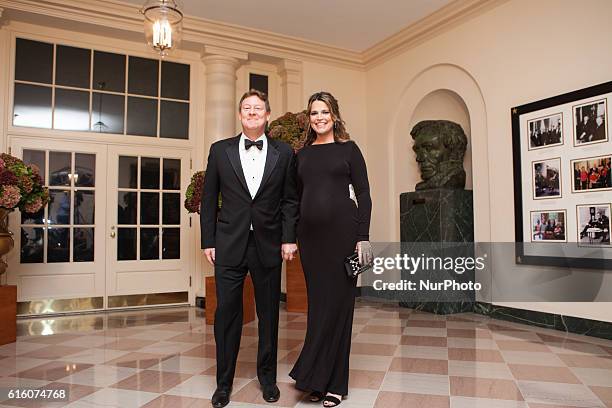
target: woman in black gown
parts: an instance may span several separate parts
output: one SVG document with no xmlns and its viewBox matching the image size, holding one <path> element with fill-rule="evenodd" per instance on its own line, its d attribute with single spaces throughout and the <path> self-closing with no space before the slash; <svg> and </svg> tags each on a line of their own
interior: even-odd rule
<svg viewBox="0 0 612 408">
<path fill-rule="evenodd" d="M 299 390 L 311 391 L 310 397 L 313 402 L 323 400 L 324 406 L 331 407 L 340 404 L 342 397 L 348 395 L 349 359 L 355 295 L 356 279 L 348 277 L 344 268 L 344 259 L 357 251 L 362 263 L 369 263 L 373 257 L 369 240 L 369 226 L 371 214 L 371 202 L 365 161 L 357 145 L 350 140 L 340 115 L 337 100 L 328 92 L 319 92 L 310 97 L 307 110 L 310 122 L 306 135 L 304 146 L 297 154 L 298 187 L 300 194 L 300 218 L 298 226 L 298 243 L 307 286 L 308 302 L 307 333 L 300 356 L 290 374 Z M 350 184 L 353 188 L 357 202 L 350 198 Z"/>
</svg>

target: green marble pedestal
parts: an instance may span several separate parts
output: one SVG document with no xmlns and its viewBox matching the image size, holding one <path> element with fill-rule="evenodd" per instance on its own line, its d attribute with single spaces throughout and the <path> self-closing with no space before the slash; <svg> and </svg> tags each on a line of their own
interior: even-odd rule
<svg viewBox="0 0 612 408">
<path fill-rule="evenodd" d="M 473 198 L 472 191 L 451 189 L 431 189 L 400 194 L 400 234 L 402 243 L 422 242 L 453 243 L 470 243 L 474 242 L 473 219 Z M 457 293 L 450 295 L 439 293 L 437 301 L 425 301 L 417 299 L 410 301 L 400 302 L 400 306 L 416 309 L 438 314 L 447 314 L 473 311 L 475 295 L 472 291 L 461 293 L 461 300 L 457 300 Z M 462 281 L 472 279 L 474 275 L 473 271 L 464 273 L 461 277 Z M 451 272 L 447 278 L 454 278 Z M 441 279 L 438 272 L 434 272 L 439 275 L 435 278 Z M 470 245 L 464 248 L 469 249 Z"/>
<path fill-rule="evenodd" d="M 434 189 L 404 193 L 400 194 L 400 236 L 402 242 L 474 242 L 473 221 L 473 196 L 471 190 Z"/>
</svg>

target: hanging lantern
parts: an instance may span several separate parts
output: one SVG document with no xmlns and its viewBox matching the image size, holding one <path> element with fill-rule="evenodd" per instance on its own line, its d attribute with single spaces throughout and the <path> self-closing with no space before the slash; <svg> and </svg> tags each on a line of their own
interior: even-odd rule
<svg viewBox="0 0 612 408">
<path fill-rule="evenodd" d="M 144 25 L 144 30 L 147 43 L 161 55 L 162 59 L 171 51 L 178 47 L 181 39 L 183 14 L 178 0 L 148 0 L 144 5 L 140 12 L 145 16 Z"/>
</svg>

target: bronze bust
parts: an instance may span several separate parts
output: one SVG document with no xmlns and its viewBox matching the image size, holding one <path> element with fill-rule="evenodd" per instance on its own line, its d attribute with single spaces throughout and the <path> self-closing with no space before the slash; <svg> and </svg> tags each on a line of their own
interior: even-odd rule
<svg viewBox="0 0 612 408">
<path fill-rule="evenodd" d="M 440 188 L 457 189 L 465 189 L 466 174 L 463 168 L 463 160 L 467 145 L 467 137 L 459 124 L 445 120 L 426 120 L 416 124 L 410 133 L 415 142 L 413 148 L 416 154 L 416 159 L 420 169 L 422 181 L 416 184 L 415 190 L 424 190 Z"/>
</svg>

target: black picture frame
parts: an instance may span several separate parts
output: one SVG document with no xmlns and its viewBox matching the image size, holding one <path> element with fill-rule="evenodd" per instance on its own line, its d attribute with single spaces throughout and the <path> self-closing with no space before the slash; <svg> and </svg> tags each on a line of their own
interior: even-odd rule
<svg viewBox="0 0 612 408">
<path fill-rule="evenodd" d="M 579 102 L 592 98 L 604 99 L 606 94 L 612 93 L 612 80 L 600 84 L 514 107 L 510 110 L 512 129 L 514 199 L 515 231 L 515 259 L 517 264 L 594 269 L 612 269 L 612 258 L 600 258 L 581 256 L 551 256 L 544 251 L 542 255 L 534 254 L 533 245 L 543 245 L 538 243 L 535 244 L 525 239 L 524 223 L 527 218 L 531 226 L 531 210 L 525 211 L 524 199 L 526 195 L 525 191 L 533 191 L 532 185 L 526 189 L 523 182 L 525 175 L 522 169 L 526 162 L 533 168 L 532 159 L 523 158 L 523 149 L 529 152 L 529 133 L 526 125 L 522 131 L 521 126 L 522 115 L 536 115 L 532 121 L 547 114 L 537 112 L 547 109 L 550 116 L 561 111 L 564 105 L 569 105 L 571 109 L 570 114 L 574 115 L 574 106 L 581 105 L 589 102 Z M 571 134 L 567 129 L 563 138 L 565 143 L 555 144 L 547 154 L 551 157 L 557 157 L 557 153 L 553 149 L 569 149 L 578 151 L 574 154 L 580 157 L 580 149 L 586 149 L 580 145 L 576 146 L 571 142 L 567 143 L 568 138 L 575 139 L 573 119 L 569 117 L 571 125 Z M 581 249 L 576 241 L 565 243 L 549 243 L 545 246 L 560 245 L 560 254 L 573 253 L 575 248 Z M 573 170 L 568 162 L 562 161 L 561 166 L 563 172 L 562 177 L 568 178 L 573 183 Z M 556 210 L 565 210 L 567 215 L 576 216 L 574 204 L 562 209 L 556 202 L 553 207 L 542 207 L 542 211 L 552 208 Z M 566 237 L 571 237 L 576 234 L 567 227 L 565 233 Z M 582 205 L 592 204 L 586 198 L 586 193 L 579 198 L 584 199 Z M 571 188 L 564 196 L 569 197 L 574 195 Z M 593 204 L 602 200 L 595 197 Z M 607 149 L 606 144 L 606 150 L 599 154 L 608 154 Z M 562 120 L 566 123 L 568 118 L 564 116 Z M 606 124 L 609 118 L 606 111 Z M 582 158 L 587 154 L 583 151 Z"/>
</svg>

